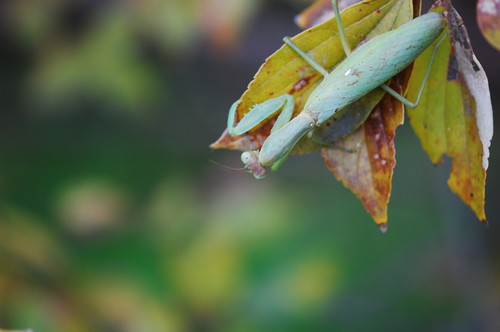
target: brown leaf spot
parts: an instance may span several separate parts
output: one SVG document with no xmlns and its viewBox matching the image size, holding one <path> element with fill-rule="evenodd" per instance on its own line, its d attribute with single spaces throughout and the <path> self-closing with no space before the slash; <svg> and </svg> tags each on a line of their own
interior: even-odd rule
<svg viewBox="0 0 500 332">
<path fill-rule="evenodd" d="M 297 93 L 308 86 L 310 82 L 317 74 L 312 74 L 307 76 L 306 76 L 297 81 L 289 92 L 291 94 Z"/>
</svg>

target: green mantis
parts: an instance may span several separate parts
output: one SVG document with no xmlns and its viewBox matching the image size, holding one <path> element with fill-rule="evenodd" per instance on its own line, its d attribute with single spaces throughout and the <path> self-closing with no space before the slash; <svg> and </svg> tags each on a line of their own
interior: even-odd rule
<svg viewBox="0 0 500 332">
<path fill-rule="evenodd" d="M 242 161 L 247 169 L 259 180 L 265 176 L 265 166 L 270 166 L 274 170 L 283 162 L 300 139 L 306 134 L 311 135 L 314 129 L 332 117 L 337 112 L 379 86 L 408 107 L 415 107 L 420 98 L 430 70 L 430 64 L 415 103 L 409 101 L 385 84 L 389 79 L 403 70 L 421 54 L 442 32 L 446 25 L 440 13 L 430 13 L 419 17 L 395 29 L 371 39 L 352 52 L 349 47 L 337 5 L 337 0 L 331 0 L 340 34 L 342 44 L 347 58 L 329 73 L 299 48 L 288 38 L 284 38 L 284 42 L 321 74 L 325 77 L 310 95 L 302 111 L 292 119 L 295 102 L 293 96 L 285 94 L 256 105 L 235 125 L 234 120 L 238 101 L 231 107 L 228 118 L 228 133 L 233 136 L 244 134 L 274 114 L 280 112 L 268 137 L 259 151 L 247 151 L 242 154 Z M 444 38 L 444 36 L 435 47 L 434 54 Z"/>
</svg>

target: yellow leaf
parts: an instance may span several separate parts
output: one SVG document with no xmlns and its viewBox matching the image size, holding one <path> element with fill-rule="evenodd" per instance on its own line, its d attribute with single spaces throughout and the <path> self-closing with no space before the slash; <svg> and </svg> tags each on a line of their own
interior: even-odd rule
<svg viewBox="0 0 500 332">
<path fill-rule="evenodd" d="M 467 34 L 460 17 L 448 0 L 441 0 L 436 3 L 434 11 L 443 11 L 447 18 L 452 37 L 441 44 L 431 69 L 431 73 L 418 107 L 408 110 L 411 124 L 433 163 L 441 163 L 443 153 L 452 158 L 452 167 L 448 185 L 475 213 L 481 221 L 486 222 L 484 207 L 486 170 L 488 165 L 489 148 L 493 130 L 492 109 L 487 79 L 485 74 L 473 53 Z M 432 52 L 432 46 L 415 61 L 415 71 L 410 82 L 408 96 L 409 100 L 415 100 Z"/>
<path fill-rule="evenodd" d="M 325 159 L 327 166 L 339 180 L 357 196 L 383 232 L 387 230 L 387 207 L 391 193 L 393 169 L 396 163 L 394 141 L 396 127 L 404 122 L 404 110 L 402 104 L 387 94 L 373 111 L 361 127 L 352 134 L 339 142 L 335 148 L 323 148 L 322 155 Z M 404 72 L 392 79 L 391 88 L 401 93 L 405 90 L 411 68 L 409 68 Z"/>
<path fill-rule="evenodd" d="M 498 50 L 500 51 L 500 0 L 478 0 L 477 5 L 477 22 L 482 34 L 489 43 Z"/>
</svg>

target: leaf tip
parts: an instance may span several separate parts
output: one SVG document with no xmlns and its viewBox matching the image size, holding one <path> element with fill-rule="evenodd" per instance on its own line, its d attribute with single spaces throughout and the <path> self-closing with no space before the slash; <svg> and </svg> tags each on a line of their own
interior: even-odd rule
<svg viewBox="0 0 500 332">
<path fill-rule="evenodd" d="M 377 225 L 382 233 L 385 234 L 387 231 L 388 227 L 387 222 L 382 222 L 384 223 L 377 224 Z"/>
<path fill-rule="evenodd" d="M 220 137 L 213 143 L 209 145 L 209 148 L 214 150 L 217 149 L 225 148 L 226 147 L 225 140 L 227 140 L 228 133 L 227 132 L 227 128 L 226 128 Z"/>
<path fill-rule="evenodd" d="M 223 148 L 223 146 L 219 141 L 219 140 L 209 145 L 209 148 L 213 150 Z"/>
</svg>

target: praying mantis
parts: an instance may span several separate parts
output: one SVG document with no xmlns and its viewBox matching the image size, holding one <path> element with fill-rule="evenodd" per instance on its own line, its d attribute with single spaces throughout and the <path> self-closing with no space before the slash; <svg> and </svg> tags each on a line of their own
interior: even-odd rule
<svg viewBox="0 0 500 332">
<path fill-rule="evenodd" d="M 329 119 L 339 110 L 347 106 L 374 89 L 379 87 L 408 107 L 413 108 L 418 104 L 430 71 L 432 59 L 425 75 L 416 100 L 413 104 L 384 83 L 403 70 L 437 39 L 444 29 L 446 23 L 440 13 L 429 13 L 418 17 L 396 29 L 375 37 L 361 45 L 353 53 L 349 46 L 338 8 L 337 0 L 331 0 L 343 48 L 347 58 L 329 73 L 320 65 L 294 44 L 287 36 L 283 41 L 324 77 L 322 81 L 310 95 L 302 111 L 292 119 L 295 103 L 292 95 L 285 94 L 256 105 L 236 124 L 234 122 L 236 109 L 239 101 L 233 104 L 228 115 L 228 133 L 233 136 L 241 135 L 254 128 L 268 118 L 280 112 L 271 130 L 270 136 L 265 140 L 260 150 L 242 152 L 241 158 L 246 168 L 258 179 L 265 178 L 265 166 L 271 166 L 272 171 L 279 167 L 302 137 L 307 134 L 311 137 L 313 130 Z M 435 46 L 432 60 L 441 42 L 445 39 L 446 33 Z"/>
</svg>

